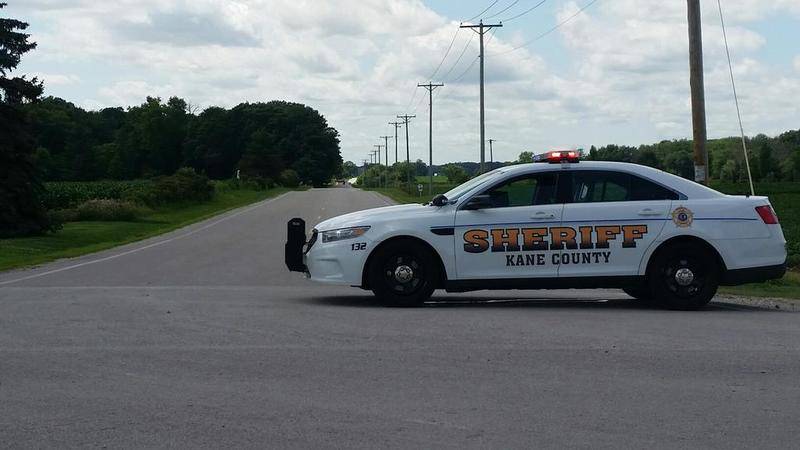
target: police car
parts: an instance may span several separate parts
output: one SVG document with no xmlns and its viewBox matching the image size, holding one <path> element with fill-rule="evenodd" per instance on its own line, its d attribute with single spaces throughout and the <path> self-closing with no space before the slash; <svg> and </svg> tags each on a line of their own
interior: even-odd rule
<svg viewBox="0 0 800 450">
<path fill-rule="evenodd" d="M 699 184 L 653 168 L 628 163 L 580 161 L 578 152 L 555 151 L 537 156 L 535 163 L 503 167 L 483 174 L 435 198 L 426 205 L 412 204 L 377 208 L 339 216 L 315 225 L 307 242 L 303 219 L 290 220 L 285 255 L 288 268 L 321 283 L 348 285 L 372 290 L 380 300 L 393 305 L 417 305 L 428 299 L 436 288 L 456 292 L 490 289 L 621 288 L 635 299 L 654 300 L 669 308 L 692 309 L 706 305 L 715 294 L 719 285 L 733 285 L 779 278 L 785 273 L 786 243 L 777 216 L 766 197 L 726 195 Z"/>
</svg>

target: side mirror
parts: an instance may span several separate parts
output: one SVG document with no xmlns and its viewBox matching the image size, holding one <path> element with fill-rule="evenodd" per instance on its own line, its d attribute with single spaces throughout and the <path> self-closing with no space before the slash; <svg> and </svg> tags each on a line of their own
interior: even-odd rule
<svg viewBox="0 0 800 450">
<path fill-rule="evenodd" d="M 477 210 L 492 207 L 491 197 L 488 195 L 476 195 L 469 200 L 462 208 L 464 210 Z"/>
<path fill-rule="evenodd" d="M 447 197 L 442 194 L 437 194 L 431 201 L 432 206 L 441 207 L 447 204 L 448 200 Z"/>
</svg>

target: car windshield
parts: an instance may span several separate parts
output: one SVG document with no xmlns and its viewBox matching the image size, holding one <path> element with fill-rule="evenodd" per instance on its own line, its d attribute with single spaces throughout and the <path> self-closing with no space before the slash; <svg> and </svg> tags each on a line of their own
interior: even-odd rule
<svg viewBox="0 0 800 450">
<path fill-rule="evenodd" d="M 457 200 L 460 196 L 486 181 L 490 179 L 495 178 L 502 174 L 505 171 L 501 168 L 499 168 L 480 175 L 452 189 L 444 194 L 449 201 Z"/>
</svg>

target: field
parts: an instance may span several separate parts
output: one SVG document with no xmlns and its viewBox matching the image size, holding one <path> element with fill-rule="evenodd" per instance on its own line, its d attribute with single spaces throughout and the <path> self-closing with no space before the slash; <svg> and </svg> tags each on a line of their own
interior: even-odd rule
<svg viewBox="0 0 800 450">
<path fill-rule="evenodd" d="M 35 265 L 63 258 L 78 256 L 155 236 L 239 207 L 278 195 L 290 189 L 276 188 L 267 190 L 223 190 L 216 193 L 212 200 L 205 202 L 175 203 L 153 209 L 146 215 L 134 221 L 117 221 L 111 222 L 93 221 L 67 222 L 61 231 L 41 236 L 10 239 L 0 239 L 0 270 L 4 270 Z"/>
<path fill-rule="evenodd" d="M 768 297 L 800 298 L 800 183 L 782 182 L 761 182 L 756 184 L 756 195 L 768 196 L 778 216 L 787 241 L 788 261 L 791 270 L 783 279 L 765 283 L 720 288 L 721 292 L 740 295 Z M 424 203 L 430 200 L 432 196 L 427 194 L 427 183 L 425 187 L 423 196 L 411 195 L 399 188 L 377 189 L 369 189 L 383 194 L 400 203 Z M 749 192 L 748 184 L 712 183 L 713 188 L 728 194 L 744 194 Z M 434 194 L 446 192 L 454 186 L 440 181 L 433 184 Z"/>
</svg>

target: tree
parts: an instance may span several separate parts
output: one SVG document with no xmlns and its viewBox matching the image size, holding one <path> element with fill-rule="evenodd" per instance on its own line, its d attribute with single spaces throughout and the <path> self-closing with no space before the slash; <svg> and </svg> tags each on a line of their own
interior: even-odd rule
<svg viewBox="0 0 800 450">
<path fill-rule="evenodd" d="M 354 162 L 350 161 L 343 162 L 342 171 L 342 176 L 346 178 L 351 178 L 357 176 L 359 171 L 358 167 Z"/>
<path fill-rule="evenodd" d="M 655 152 L 651 149 L 644 148 L 646 149 L 641 149 L 635 154 L 634 158 L 634 162 L 638 164 L 656 168 L 662 166 Z"/>
<path fill-rule="evenodd" d="M 517 163 L 519 164 L 524 163 L 532 163 L 533 161 L 533 153 L 529 151 L 525 151 L 521 152 L 516 162 Z"/>
<path fill-rule="evenodd" d="M 28 81 L 25 76 L 9 78 L 9 73 L 15 69 L 21 60 L 22 55 L 34 49 L 36 44 L 28 41 L 29 35 L 21 32 L 28 28 L 28 24 L 14 19 L 0 18 L 0 237 L 7 237 L 40 233 L 53 228 L 40 198 L 43 188 L 39 180 L 37 171 L 33 163 L 33 157 L 36 147 L 27 115 L 22 108 L 23 103 L 33 102 L 41 96 L 44 86 L 35 77 Z M 5 2 L 0 4 L 0 9 L 6 6 Z"/>
<path fill-rule="evenodd" d="M 442 170 L 448 179 L 448 183 L 459 184 L 463 183 L 469 179 L 469 175 L 464 168 L 458 165 L 454 164 L 448 164 L 443 167 Z"/>
<path fill-rule="evenodd" d="M 239 167 L 243 175 L 252 177 L 276 179 L 284 168 L 284 164 L 276 144 L 276 136 L 270 131 L 265 128 L 261 128 L 252 134 L 246 150 L 239 163 Z M 296 178 L 297 173 L 293 171 Z"/>
</svg>

